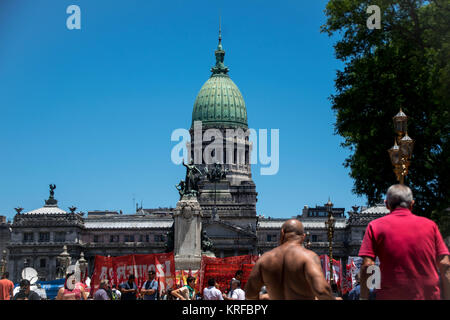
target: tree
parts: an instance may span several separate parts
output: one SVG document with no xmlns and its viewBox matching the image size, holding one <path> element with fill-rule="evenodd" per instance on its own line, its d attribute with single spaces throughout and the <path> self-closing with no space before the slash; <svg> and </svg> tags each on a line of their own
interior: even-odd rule
<svg viewBox="0 0 450 320">
<path fill-rule="evenodd" d="M 351 150 L 351 154 L 343 164 L 350 169 L 350 175 L 354 180 L 353 192 L 359 195 L 366 195 L 370 205 L 380 201 L 382 196 L 390 185 L 397 182 L 387 152 L 394 142 L 394 132 L 392 118 L 401 107 L 408 116 L 408 133 L 415 141 L 415 147 L 408 176 L 404 182 L 412 188 L 416 200 L 415 213 L 434 219 L 440 225 L 443 235 L 449 235 L 448 211 L 450 195 L 450 159 L 449 152 L 450 112 L 450 0 L 402 0 L 398 1 L 388 0 L 369 1 L 355 0 L 329 0 L 325 12 L 327 20 L 320 30 L 331 36 L 337 34 L 342 35 L 334 47 L 337 58 L 344 62 L 344 70 L 338 70 L 335 81 L 336 93 L 331 96 L 332 108 L 336 115 L 335 132 L 345 139 L 342 145 Z M 370 15 L 366 11 L 369 6 L 376 4 L 381 8 L 381 29 L 368 29 L 366 22 Z"/>
</svg>

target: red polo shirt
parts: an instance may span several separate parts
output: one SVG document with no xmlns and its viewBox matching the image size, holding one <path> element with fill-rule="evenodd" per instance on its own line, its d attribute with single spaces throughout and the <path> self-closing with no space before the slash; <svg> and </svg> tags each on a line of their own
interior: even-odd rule
<svg viewBox="0 0 450 320">
<path fill-rule="evenodd" d="M 398 208 L 384 217 L 371 221 L 367 227 L 363 241 L 358 256 L 378 257 L 380 261 L 381 277 L 381 289 L 376 290 L 376 300 L 386 299 L 411 300 L 440 299 L 439 277 L 436 267 L 437 256 L 449 255 L 449 251 L 443 240 L 436 224 L 429 219 L 412 214 L 410 210 L 403 208 Z"/>
</svg>

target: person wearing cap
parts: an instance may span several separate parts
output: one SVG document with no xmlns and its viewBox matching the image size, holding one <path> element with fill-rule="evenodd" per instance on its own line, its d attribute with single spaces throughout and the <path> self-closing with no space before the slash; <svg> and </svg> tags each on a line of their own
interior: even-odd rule
<svg viewBox="0 0 450 320">
<path fill-rule="evenodd" d="M 31 287 L 30 281 L 26 279 L 22 279 L 20 282 L 20 288 L 19 292 L 15 295 L 14 294 L 13 300 L 41 300 L 41 298 L 38 293 L 35 292 L 30 289 Z"/>
</svg>

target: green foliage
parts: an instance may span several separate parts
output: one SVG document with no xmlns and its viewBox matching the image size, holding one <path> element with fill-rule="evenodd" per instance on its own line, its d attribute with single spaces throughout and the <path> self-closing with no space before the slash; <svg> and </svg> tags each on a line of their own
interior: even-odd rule
<svg viewBox="0 0 450 320">
<path fill-rule="evenodd" d="M 401 107 L 408 116 L 408 133 L 416 142 L 408 176 L 404 182 L 412 188 L 416 200 L 415 213 L 432 218 L 439 223 L 444 234 L 449 234 L 448 221 L 448 211 L 450 194 L 450 164 L 449 147 L 450 119 L 450 0 L 425 1 L 421 0 L 373 0 L 369 1 L 353 0 L 330 0 L 326 7 L 327 22 L 320 30 L 331 36 L 337 33 L 341 37 L 334 47 L 337 58 L 345 63 L 344 70 L 337 71 L 336 94 L 331 96 L 332 107 L 336 115 L 335 132 L 345 138 L 344 146 L 353 152 L 343 165 L 350 168 L 350 175 L 354 180 L 354 192 L 359 195 L 367 195 L 370 204 L 378 203 L 389 186 L 397 182 L 390 161 L 387 151 L 393 144 L 395 135 L 392 118 Z M 365 11 L 369 5 L 378 5 L 381 10 L 381 29 L 368 30 L 366 23 L 369 16 Z"/>
</svg>

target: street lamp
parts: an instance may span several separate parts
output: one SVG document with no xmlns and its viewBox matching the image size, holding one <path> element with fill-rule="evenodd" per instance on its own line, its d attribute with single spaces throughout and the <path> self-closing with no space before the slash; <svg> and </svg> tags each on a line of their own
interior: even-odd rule
<svg viewBox="0 0 450 320">
<path fill-rule="evenodd" d="M 67 247 L 65 244 L 63 247 L 63 252 L 60 253 L 58 257 L 57 255 L 57 260 L 59 263 L 59 269 L 57 277 L 62 278 L 65 276 L 65 273 L 71 262 L 71 258 L 69 253 L 67 251 Z"/>
<path fill-rule="evenodd" d="M 84 254 L 85 253 L 81 252 L 80 257 L 79 261 L 78 259 L 79 266 L 81 273 L 80 281 L 84 283 L 84 282 L 86 278 L 87 273 L 88 263 L 84 256 Z"/>
<path fill-rule="evenodd" d="M 407 117 L 405 113 L 400 109 L 399 113 L 393 117 L 394 127 L 397 134 L 393 147 L 388 150 L 391 162 L 393 166 L 393 170 L 400 184 L 404 184 L 404 178 L 408 173 L 408 169 L 410 165 L 410 160 L 413 152 L 414 140 L 409 137 L 407 133 Z"/>
<path fill-rule="evenodd" d="M 332 284 L 333 278 L 333 251 L 332 244 L 334 232 L 335 224 L 335 218 L 333 217 L 332 210 L 333 204 L 329 199 L 326 205 L 328 213 L 328 219 L 325 223 L 326 226 L 328 231 L 329 251 L 329 260 L 330 280 L 330 285 Z"/>
<path fill-rule="evenodd" d="M 0 261 L 0 271 L 1 269 L 0 274 L 3 275 L 5 273 L 6 269 L 6 263 L 7 265 L 6 256 L 6 252 L 7 254 L 6 250 L 3 250 L 2 253 L 2 259 Z"/>
</svg>

